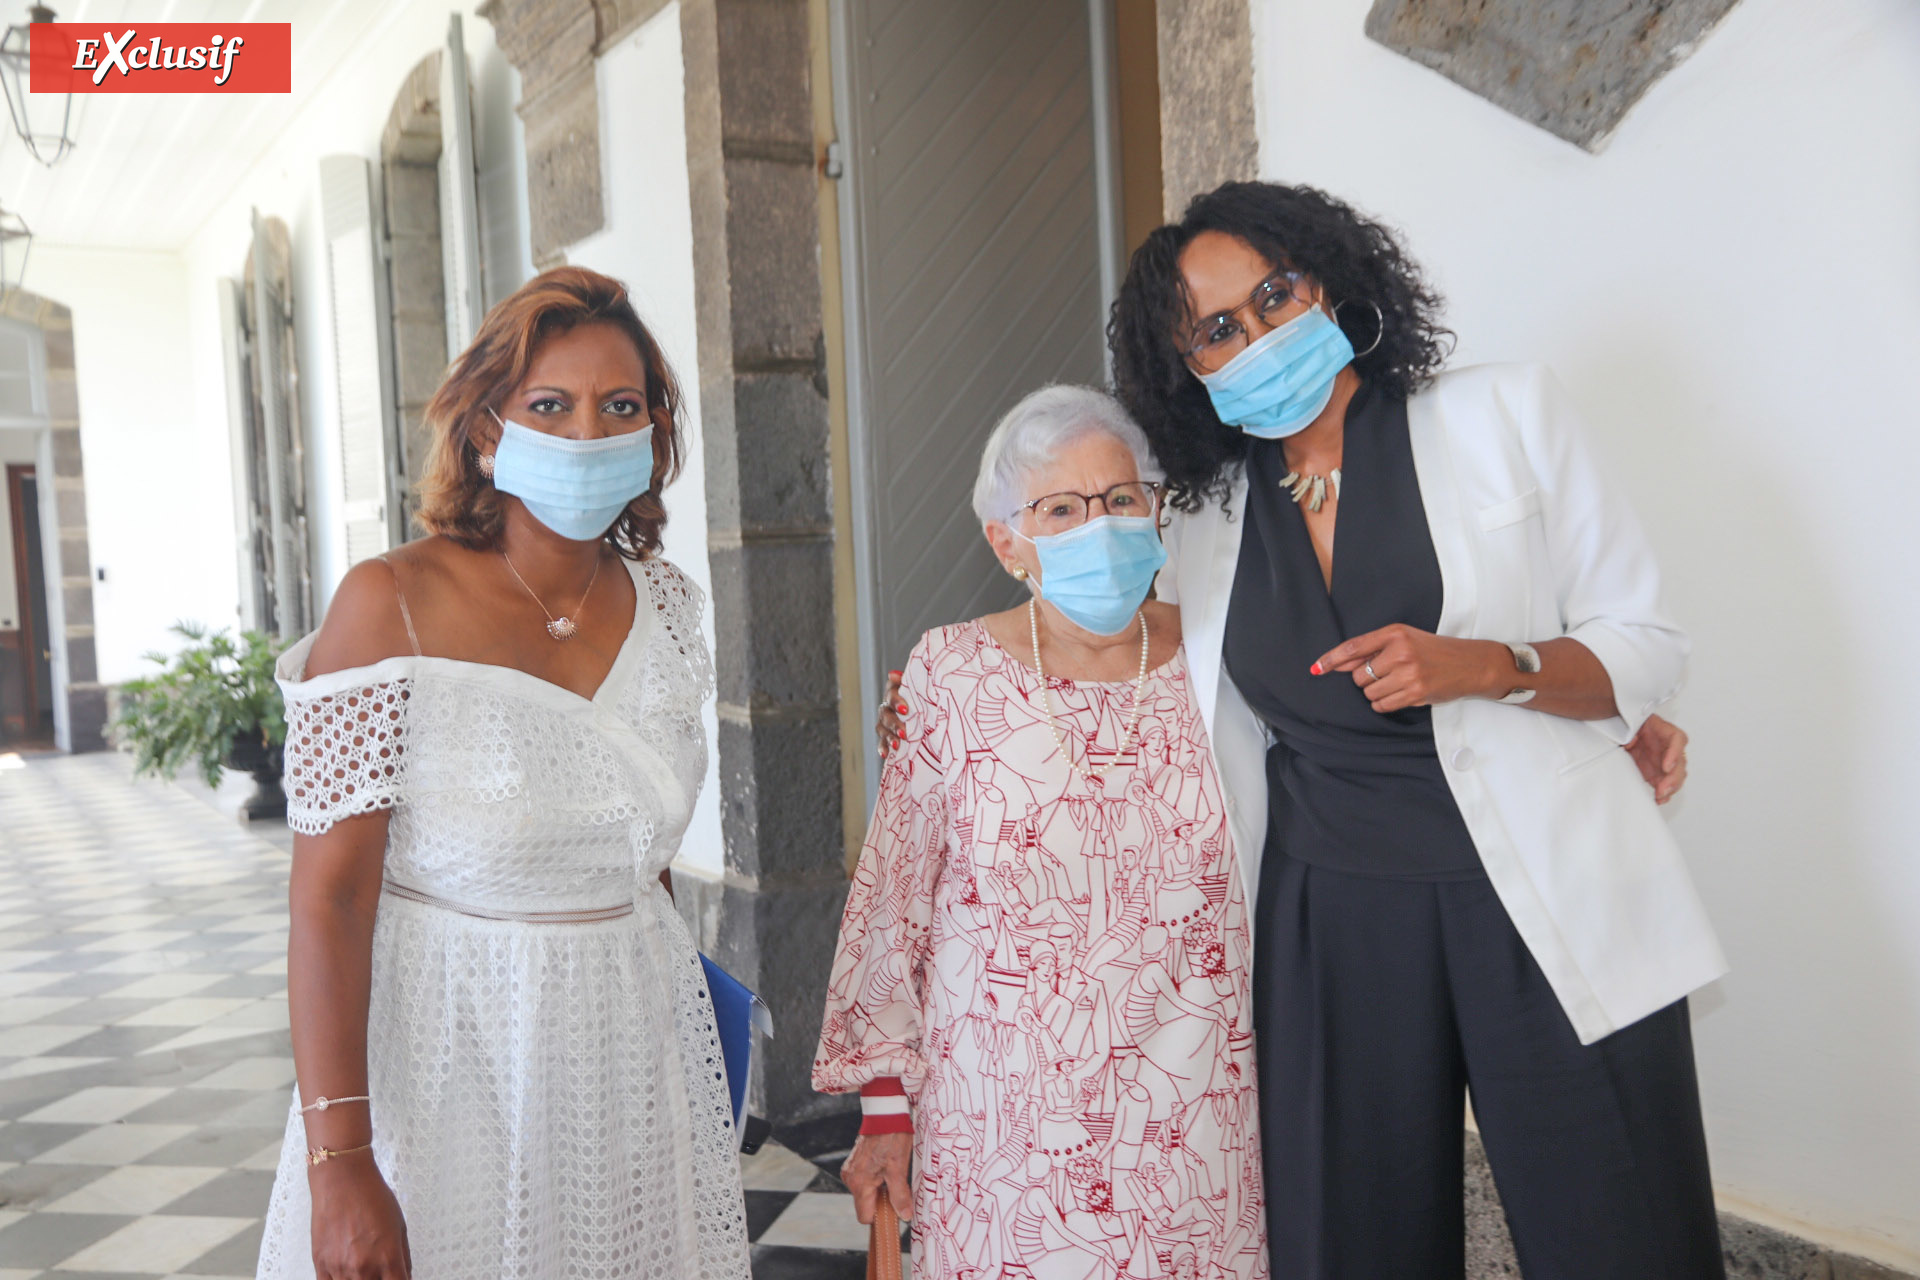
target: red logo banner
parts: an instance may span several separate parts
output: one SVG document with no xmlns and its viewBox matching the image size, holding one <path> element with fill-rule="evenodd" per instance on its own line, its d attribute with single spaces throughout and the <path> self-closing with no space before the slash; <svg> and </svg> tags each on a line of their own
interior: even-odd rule
<svg viewBox="0 0 1920 1280">
<path fill-rule="evenodd" d="M 31 25 L 30 91 L 40 93 L 285 93 L 291 92 L 291 23 L 62 23 L 44 22 Z"/>
</svg>

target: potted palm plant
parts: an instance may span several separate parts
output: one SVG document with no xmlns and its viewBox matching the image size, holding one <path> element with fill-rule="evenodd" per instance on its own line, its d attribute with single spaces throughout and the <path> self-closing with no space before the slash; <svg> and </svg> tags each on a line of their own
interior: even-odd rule
<svg viewBox="0 0 1920 1280">
<path fill-rule="evenodd" d="M 187 642 L 173 655 L 156 652 L 145 655 L 160 670 L 122 685 L 114 727 L 117 744 L 134 754 L 136 775 L 152 774 L 171 779 L 183 768 L 192 767 L 210 787 L 219 787 L 224 767 L 252 774 L 256 790 L 241 807 L 244 819 L 285 816 L 286 801 L 280 785 L 285 729 L 283 701 L 273 673 L 281 645 L 259 632 L 245 630 L 236 637 L 197 623 L 179 622 L 171 630 Z"/>
</svg>

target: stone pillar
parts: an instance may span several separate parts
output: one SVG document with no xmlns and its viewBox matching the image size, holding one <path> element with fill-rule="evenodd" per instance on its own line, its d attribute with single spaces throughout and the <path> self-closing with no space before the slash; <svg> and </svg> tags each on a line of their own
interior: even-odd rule
<svg viewBox="0 0 1920 1280">
<path fill-rule="evenodd" d="M 104 750 L 108 692 L 98 679 L 86 499 L 80 437 L 71 314 L 68 307 L 16 289 L 6 296 L 5 313 L 40 328 L 45 348 L 48 429 L 43 435 L 36 464 L 54 688 L 56 747 L 67 752 Z"/>
<path fill-rule="evenodd" d="M 703 941 L 718 960 L 767 999 L 778 1030 L 760 1057 L 760 1106 L 778 1123 L 846 1106 L 812 1094 L 808 1080 L 840 910 L 846 893 L 835 648 L 832 503 L 807 0 L 681 0 L 696 296 L 702 445 L 705 459 L 719 691 L 719 744 L 726 873 L 718 912 L 708 913 Z"/>
<path fill-rule="evenodd" d="M 383 134 L 381 146 L 383 210 L 389 249 L 389 287 L 392 315 L 395 381 L 409 488 L 405 501 L 410 515 L 418 502 L 410 487 L 421 479 L 431 442 L 424 421 L 424 409 L 438 387 L 448 363 L 438 164 L 442 149 L 439 99 L 441 51 L 435 51 L 416 65 L 398 95 Z"/>
<path fill-rule="evenodd" d="M 564 249 L 605 226 L 595 58 L 664 7 L 666 0 L 487 0 L 476 12 L 494 26 L 496 43 L 521 76 L 521 100 L 516 108 L 525 125 L 531 250 L 536 267 L 546 269 L 564 262 Z"/>
<path fill-rule="evenodd" d="M 1250 0 L 1159 0 L 1157 10 L 1162 168 L 1165 218 L 1177 222 L 1190 199 L 1230 180 L 1256 178 L 1260 165 L 1254 101 Z"/>
</svg>

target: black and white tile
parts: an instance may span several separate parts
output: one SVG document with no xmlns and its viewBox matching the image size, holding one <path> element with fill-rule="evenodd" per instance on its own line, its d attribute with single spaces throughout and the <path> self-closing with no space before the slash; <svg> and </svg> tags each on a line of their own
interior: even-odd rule
<svg viewBox="0 0 1920 1280">
<path fill-rule="evenodd" d="M 0 1280 L 81 1280 L 84 1276 L 252 1277 L 293 1074 L 285 999 L 286 891 L 289 839 L 283 826 L 239 826 L 229 805 L 195 786 L 132 780 L 124 757 L 0 756 Z M 856 1120 L 841 1117 L 783 1131 L 742 1165 L 757 1280 L 855 1280 L 863 1276 L 867 1236 L 837 1175 Z"/>
</svg>

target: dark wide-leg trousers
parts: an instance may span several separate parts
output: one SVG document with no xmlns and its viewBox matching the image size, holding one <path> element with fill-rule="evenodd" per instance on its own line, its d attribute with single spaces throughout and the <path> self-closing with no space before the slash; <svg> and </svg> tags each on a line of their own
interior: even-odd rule
<svg viewBox="0 0 1920 1280">
<path fill-rule="evenodd" d="M 1724 1280 L 1685 1001 L 1583 1047 L 1487 879 L 1419 881 L 1362 877 L 1312 867 L 1269 852 L 1261 877 L 1254 991 L 1270 1253 L 1274 1280 L 1456 1280 L 1464 1275 L 1463 1094 L 1469 1092 L 1526 1280 Z"/>
</svg>

